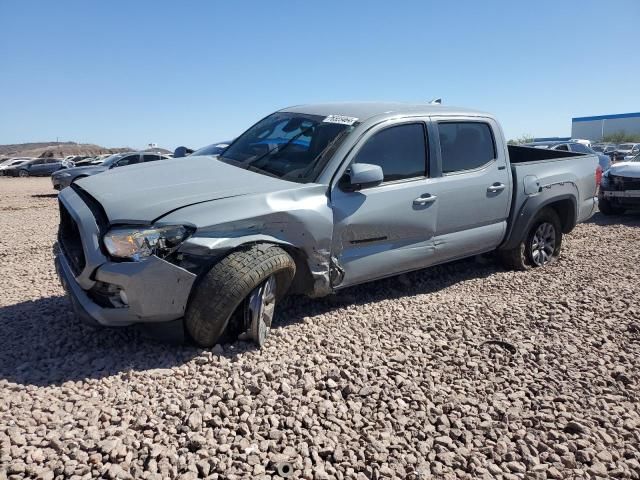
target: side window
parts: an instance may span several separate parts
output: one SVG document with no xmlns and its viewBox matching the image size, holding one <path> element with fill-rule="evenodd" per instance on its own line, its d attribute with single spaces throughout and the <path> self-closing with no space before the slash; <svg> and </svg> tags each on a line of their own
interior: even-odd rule
<svg viewBox="0 0 640 480">
<path fill-rule="evenodd" d="M 570 150 L 566 144 L 561 144 L 555 148 L 555 150 L 568 151 Z"/>
<path fill-rule="evenodd" d="M 32 165 L 41 165 L 45 163 L 45 160 L 37 160 L 33 162 Z"/>
<path fill-rule="evenodd" d="M 582 145 L 583 144 L 575 143 L 577 144 L 572 144 L 571 147 L 572 151 L 579 153 L 589 153 L 589 151 L 586 146 Z"/>
<path fill-rule="evenodd" d="M 143 157 L 143 162 L 150 162 L 160 160 L 162 157 L 158 155 L 152 154 L 145 154 Z"/>
<path fill-rule="evenodd" d="M 442 159 L 442 170 L 444 174 L 479 168 L 496 158 L 496 151 L 492 132 L 490 127 L 487 123 L 479 122 L 439 122 L 438 127 Z"/>
<path fill-rule="evenodd" d="M 389 127 L 373 135 L 358 152 L 353 163 L 362 163 L 378 165 L 382 168 L 384 175 L 384 181 L 391 181 L 426 176 L 426 168 L 427 162 L 425 128 L 422 123 L 415 123 Z"/>
<path fill-rule="evenodd" d="M 132 155 L 125 157 L 120 160 L 116 163 L 116 166 L 119 167 L 125 166 L 137 163 L 139 162 L 139 155 Z"/>
</svg>

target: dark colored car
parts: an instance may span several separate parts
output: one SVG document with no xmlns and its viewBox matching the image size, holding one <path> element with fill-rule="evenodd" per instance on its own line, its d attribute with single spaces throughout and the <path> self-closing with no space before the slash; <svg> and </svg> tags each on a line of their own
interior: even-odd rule
<svg viewBox="0 0 640 480">
<path fill-rule="evenodd" d="M 82 178 L 103 172 L 113 168 L 167 159 L 171 157 L 162 154 L 145 151 L 143 152 L 129 152 L 113 155 L 109 157 L 102 163 L 98 165 L 91 165 L 65 169 L 65 171 L 54 174 L 51 178 L 54 189 L 59 190 L 68 186 L 76 180 Z"/>
<path fill-rule="evenodd" d="M 616 150 L 615 155 L 615 160 L 618 161 L 629 160 L 637 155 L 640 151 L 640 143 L 631 142 L 619 144 Z"/>
<path fill-rule="evenodd" d="M 233 141 L 223 141 L 200 148 L 202 149 L 197 150 L 191 154 L 192 156 L 215 155 L 219 155 L 226 150 Z"/>
<path fill-rule="evenodd" d="M 534 142 L 523 145 L 530 147 L 553 150 L 567 151 L 584 154 L 596 154 L 599 159 L 599 164 L 602 171 L 603 172 L 607 171 L 611 166 L 612 161 L 609 155 L 595 151 L 592 149 L 581 143 L 576 142 L 558 141 L 544 141 L 542 142 Z"/>
<path fill-rule="evenodd" d="M 48 176 L 57 171 L 66 168 L 61 159 L 47 158 L 37 158 L 12 167 L 5 170 L 5 175 L 17 177 L 42 176 Z"/>
</svg>

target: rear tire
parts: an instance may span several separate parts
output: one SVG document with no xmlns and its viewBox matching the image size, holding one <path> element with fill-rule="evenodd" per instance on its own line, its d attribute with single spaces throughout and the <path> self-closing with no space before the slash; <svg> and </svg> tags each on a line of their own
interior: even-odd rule
<svg viewBox="0 0 640 480">
<path fill-rule="evenodd" d="M 203 347 L 211 347 L 216 344 L 227 328 L 230 318 L 247 297 L 259 286 L 273 275 L 276 279 L 276 299 L 280 299 L 287 291 L 295 274 L 295 262 L 287 252 L 274 245 L 254 245 L 247 249 L 234 251 L 214 265 L 197 286 L 189 304 L 185 316 L 185 324 L 187 332 L 196 343 Z"/>
<path fill-rule="evenodd" d="M 600 198 L 598 204 L 599 210 L 602 214 L 607 216 L 612 215 L 619 215 L 624 213 L 625 209 L 621 207 L 613 205 L 608 199 Z"/>
<path fill-rule="evenodd" d="M 507 250 L 500 251 L 500 256 L 503 263 L 507 268 L 515 270 L 527 270 L 534 268 L 546 266 L 556 261 L 560 253 L 562 241 L 562 232 L 560 219 L 557 214 L 553 209 L 547 208 L 538 213 L 531 227 L 517 247 Z"/>
</svg>

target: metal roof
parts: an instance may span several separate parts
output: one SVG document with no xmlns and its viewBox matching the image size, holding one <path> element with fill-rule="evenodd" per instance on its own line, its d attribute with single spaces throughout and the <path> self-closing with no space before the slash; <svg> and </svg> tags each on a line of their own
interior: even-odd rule
<svg viewBox="0 0 640 480">
<path fill-rule="evenodd" d="M 636 118 L 640 117 L 640 112 L 635 112 L 631 113 L 615 114 L 595 116 L 580 117 L 576 117 L 572 118 L 572 122 L 581 122 L 603 120 L 617 119 L 628 118 Z"/>
<path fill-rule="evenodd" d="M 343 103 L 331 103 L 299 105 L 284 108 L 280 111 L 326 116 L 331 115 L 340 115 L 354 117 L 361 121 L 368 119 L 375 116 L 400 114 L 433 115 L 465 115 L 484 116 L 493 117 L 489 114 L 471 109 L 433 104 L 421 104 L 386 102 L 347 102 Z"/>
</svg>

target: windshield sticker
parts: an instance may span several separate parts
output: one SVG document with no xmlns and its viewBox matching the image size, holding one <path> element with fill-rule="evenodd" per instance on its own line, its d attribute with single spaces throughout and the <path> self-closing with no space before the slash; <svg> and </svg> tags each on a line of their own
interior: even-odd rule
<svg viewBox="0 0 640 480">
<path fill-rule="evenodd" d="M 329 115 L 322 121 L 325 123 L 333 123 L 347 125 L 352 126 L 358 119 L 358 118 L 340 115 Z"/>
</svg>

